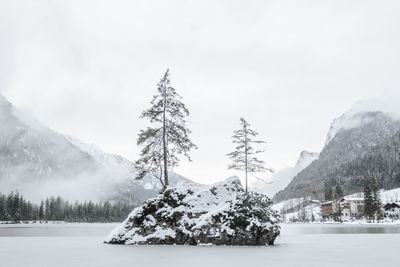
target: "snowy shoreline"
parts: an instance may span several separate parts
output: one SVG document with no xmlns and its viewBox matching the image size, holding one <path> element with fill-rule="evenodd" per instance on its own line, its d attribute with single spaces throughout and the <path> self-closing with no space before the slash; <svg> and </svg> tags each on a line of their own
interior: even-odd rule
<svg viewBox="0 0 400 267">
<path fill-rule="evenodd" d="M 19 222 L 7 221 L 0 221 L 0 225 L 97 225 L 95 224 L 104 225 L 116 225 L 120 223 L 121 222 L 77 222 L 57 221 L 23 221 Z"/>
<path fill-rule="evenodd" d="M 279 224 L 284 225 L 400 225 L 400 220 L 392 221 L 373 222 L 369 222 L 360 220 L 361 221 L 341 222 L 330 221 L 322 222 L 282 222 Z"/>
</svg>

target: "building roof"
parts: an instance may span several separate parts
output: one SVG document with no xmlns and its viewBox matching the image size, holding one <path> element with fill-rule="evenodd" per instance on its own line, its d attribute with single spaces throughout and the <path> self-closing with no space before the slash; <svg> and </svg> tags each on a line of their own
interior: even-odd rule
<svg viewBox="0 0 400 267">
<path fill-rule="evenodd" d="M 356 197 L 346 196 L 344 197 L 343 197 L 341 201 L 345 200 L 350 201 L 364 201 L 364 198 L 362 197 Z"/>
<path fill-rule="evenodd" d="M 390 208 L 400 208 L 400 202 L 391 202 L 389 203 L 388 203 L 383 206 L 385 209 Z"/>
</svg>

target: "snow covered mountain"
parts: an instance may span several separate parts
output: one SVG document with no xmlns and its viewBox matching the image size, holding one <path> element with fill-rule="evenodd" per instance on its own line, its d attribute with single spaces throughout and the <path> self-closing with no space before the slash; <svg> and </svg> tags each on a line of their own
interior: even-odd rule
<svg viewBox="0 0 400 267">
<path fill-rule="evenodd" d="M 314 199 L 324 200 L 327 187 L 333 189 L 340 183 L 345 194 L 360 191 L 365 176 L 372 173 L 380 179 L 380 185 L 388 190 L 400 184 L 400 169 L 397 167 L 400 163 L 398 148 L 400 144 L 400 121 L 390 113 L 375 110 L 378 105 L 373 105 L 370 111 L 366 108 L 369 106 L 364 103 L 357 103 L 347 112 L 339 118 L 334 120 L 327 135 L 326 144 L 318 158 L 307 167 L 296 175 L 286 188 L 275 195 L 274 200 L 279 201 L 287 199 L 309 196 Z"/>
<path fill-rule="evenodd" d="M 310 152 L 306 151 L 302 151 L 295 165 L 295 166 L 282 169 L 272 174 L 270 178 L 267 183 L 260 181 L 258 181 L 252 185 L 252 189 L 258 192 L 265 194 L 270 197 L 271 197 L 276 193 L 281 190 L 285 188 L 298 173 L 305 168 L 312 162 L 318 158 L 318 153 Z"/>
<path fill-rule="evenodd" d="M 382 112 L 393 115 L 392 111 L 386 103 L 379 99 L 374 99 L 366 101 L 358 101 L 353 105 L 343 114 L 339 118 L 334 119 L 327 134 L 326 139 L 325 145 L 327 145 L 336 135 L 340 131 L 348 129 L 355 128 L 364 124 L 368 123 L 371 118 L 369 117 L 362 116 L 362 114 L 370 112 Z"/>
<path fill-rule="evenodd" d="M 318 158 L 319 154 L 315 152 L 312 152 L 306 151 L 305 150 L 301 152 L 299 158 L 296 163 L 295 167 L 300 171 L 306 167 L 313 161 Z"/>
<path fill-rule="evenodd" d="M 123 157 L 119 155 L 106 153 L 101 148 L 94 144 L 88 144 L 75 137 L 68 135 L 64 135 L 65 138 L 72 144 L 81 150 L 88 154 L 97 162 L 103 165 L 107 165 L 112 166 L 112 165 L 123 166 L 133 169 L 134 168 L 134 164 L 130 161 Z"/>
<path fill-rule="evenodd" d="M 90 175 L 98 169 L 99 165 L 86 153 L 74 146 L 66 139 L 61 135 L 45 127 L 35 120 L 24 114 L 12 106 L 4 97 L 0 96 L 0 187 L 2 191 L 19 189 L 22 184 L 24 188 L 30 186 L 32 182 L 42 182 L 50 176 L 55 180 L 61 180 L 82 175 L 80 174 Z"/>
<path fill-rule="evenodd" d="M 108 154 L 95 145 L 89 145 L 76 138 L 60 134 L 46 127 L 36 120 L 23 113 L 0 95 L 0 155 L 0 191 L 6 193 L 12 190 L 19 190 L 21 194 L 31 199 L 36 200 L 52 195 L 60 195 L 69 200 L 116 200 L 134 203 L 139 203 L 157 194 L 161 188 L 159 183 L 154 177 L 146 177 L 142 180 L 135 180 L 135 167 L 133 163 L 119 155 Z M 193 182 L 175 173 L 170 173 L 170 185 L 177 186 L 184 185 Z"/>
<path fill-rule="evenodd" d="M 130 185 L 126 187 L 129 193 L 129 188 L 140 186 L 149 191 L 148 194 L 152 196 L 158 193 L 162 188 L 160 182 L 155 178 L 151 176 L 146 176 L 141 180 L 135 180 L 135 164 L 123 157 L 119 155 L 106 153 L 102 150 L 97 145 L 93 144 L 89 144 L 85 143 L 78 139 L 74 137 L 69 136 L 65 136 L 69 142 L 88 154 L 97 162 L 107 169 L 115 169 L 123 172 L 123 176 L 128 178 L 127 179 L 126 183 Z M 178 174 L 171 172 L 169 175 L 169 181 L 172 187 L 173 185 L 178 187 L 190 185 L 196 185 L 198 184 Z"/>
</svg>

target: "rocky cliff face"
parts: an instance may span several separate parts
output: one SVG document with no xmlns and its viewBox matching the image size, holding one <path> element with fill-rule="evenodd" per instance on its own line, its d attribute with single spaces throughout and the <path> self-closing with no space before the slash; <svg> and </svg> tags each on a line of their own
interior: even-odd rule
<svg viewBox="0 0 400 267">
<path fill-rule="evenodd" d="M 238 178 L 234 177 L 223 182 L 208 186 L 192 186 L 176 188 L 170 187 L 162 194 L 152 199 L 147 200 L 143 205 L 135 209 L 122 224 L 115 228 L 106 239 L 104 243 L 115 244 L 185 244 L 192 245 L 203 244 L 226 245 L 272 245 L 281 231 L 277 223 L 277 213 L 271 209 L 272 202 L 264 195 L 254 193 L 249 195 L 245 194 Z"/>
</svg>

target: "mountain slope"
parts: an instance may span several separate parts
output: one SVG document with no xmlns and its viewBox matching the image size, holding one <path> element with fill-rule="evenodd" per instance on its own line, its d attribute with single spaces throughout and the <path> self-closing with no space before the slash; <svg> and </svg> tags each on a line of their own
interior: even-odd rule
<svg viewBox="0 0 400 267">
<path fill-rule="evenodd" d="M 267 195 L 271 197 L 279 191 L 285 188 L 298 173 L 309 165 L 318 158 L 318 153 L 310 152 L 306 151 L 302 151 L 295 165 L 296 166 L 286 168 L 273 173 L 267 183 L 258 181 L 252 186 L 252 189 L 256 191 Z"/>
<path fill-rule="evenodd" d="M 93 160 L 91 156 L 74 146 L 63 136 L 45 127 L 36 121 L 23 114 L 12 106 L 5 98 L 0 95 L 0 181 L 30 182 L 33 179 L 43 179 L 47 177 L 64 178 L 72 177 L 84 172 L 90 173 L 94 171 L 100 166 Z"/>
<path fill-rule="evenodd" d="M 318 160 L 314 161 L 306 168 L 299 173 L 285 189 L 277 193 L 274 198 L 276 202 L 286 199 L 308 196 L 316 199 L 325 200 L 325 187 L 335 188 L 336 184 L 340 183 L 345 194 L 353 192 L 360 191 L 365 176 L 370 175 L 372 171 L 376 172 L 377 177 L 384 175 L 385 170 L 377 167 L 381 157 L 385 158 L 393 167 L 400 163 L 397 153 L 393 151 L 389 153 L 384 150 L 389 146 L 391 150 L 397 150 L 397 140 L 390 141 L 400 129 L 400 122 L 388 114 L 378 111 L 370 111 L 366 112 L 344 114 L 341 118 L 334 121 L 328 134 L 327 138 L 327 142 L 320 154 Z M 395 184 L 393 178 L 390 183 L 388 181 L 385 186 L 391 187 Z"/>
<path fill-rule="evenodd" d="M 4 97 L 0 95 L 0 155 L 0 191 L 7 193 L 12 190 L 18 190 L 28 198 L 35 200 L 52 195 L 60 195 L 70 200 L 115 200 L 133 203 L 139 203 L 157 194 L 161 188 L 160 184 L 155 178 L 148 176 L 139 181 L 135 180 L 135 167 L 133 163 L 118 155 L 109 154 L 94 145 L 89 145 L 73 137 L 62 135 L 44 126 L 12 106 Z M 177 186 L 184 185 L 193 182 L 175 173 L 170 173 L 170 185 Z"/>
<path fill-rule="evenodd" d="M 123 157 L 119 155 L 106 153 L 97 146 L 93 144 L 87 144 L 74 137 L 66 136 L 67 140 L 72 144 L 88 154 L 96 161 L 105 168 L 111 170 L 118 170 L 120 176 L 126 178 L 123 182 L 117 185 L 119 193 L 114 198 L 121 200 L 125 198 L 128 199 L 135 195 L 138 199 L 143 200 L 156 195 L 162 188 L 161 184 L 158 179 L 157 179 L 152 176 L 146 176 L 140 180 L 136 180 L 136 173 L 135 164 Z M 169 174 L 169 181 L 171 186 L 176 186 L 178 187 L 197 184 L 191 180 L 184 177 L 171 171 Z"/>
</svg>

